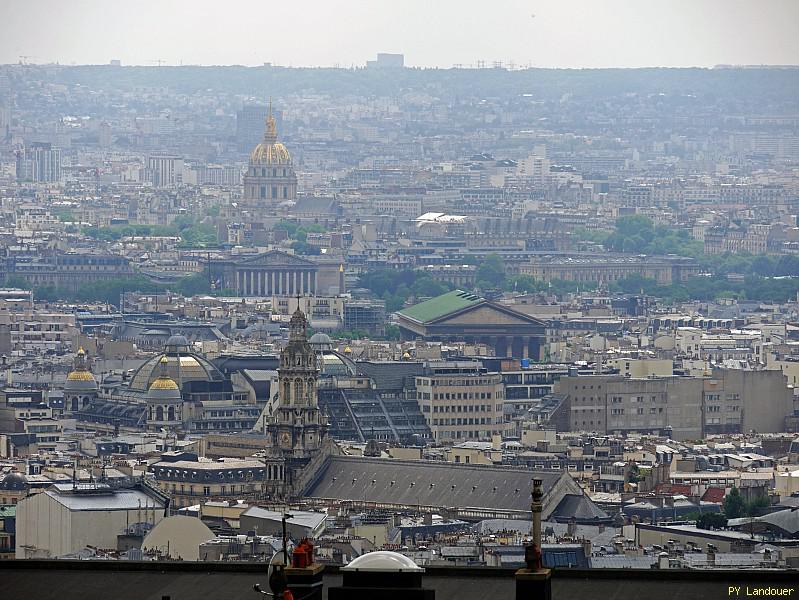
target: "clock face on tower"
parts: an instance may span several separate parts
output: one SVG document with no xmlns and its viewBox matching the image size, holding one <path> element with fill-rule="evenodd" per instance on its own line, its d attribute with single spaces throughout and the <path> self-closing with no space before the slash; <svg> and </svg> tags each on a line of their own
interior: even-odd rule
<svg viewBox="0 0 799 600">
<path fill-rule="evenodd" d="M 289 432 L 285 431 L 280 434 L 280 442 L 281 446 L 286 447 L 290 446 L 291 444 L 291 435 Z"/>
</svg>

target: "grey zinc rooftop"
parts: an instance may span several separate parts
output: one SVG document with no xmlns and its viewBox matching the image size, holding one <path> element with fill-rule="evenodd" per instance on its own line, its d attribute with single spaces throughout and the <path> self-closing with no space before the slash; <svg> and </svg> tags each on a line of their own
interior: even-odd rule
<svg viewBox="0 0 799 600">
<path fill-rule="evenodd" d="M 308 528 L 312 530 L 316 529 L 327 517 L 326 513 L 315 512 L 295 510 L 290 510 L 292 517 L 286 520 L 288 524 Z M 252 506 L 241 513 L 244 516 L 265 519 L 280 522 L 284 513 L 277 511 L 273 511 L 256 506 Z"/>
<path fill-rule="evenodd" d="M 466 465 L 453 463 L 422 461 L 409 461 L 338 456 L 330 458 L 328 465 L 306 493 L 307 497 L 316 498 L 373 502 L 399 505 L 497 509 L 530 512 L 532 478 L 542 478 L 546 495 L 564 475 L 560 472 L 540 471 Z M 549 500 L 554 502 L 550 508 L 554 508 L 563 493 L 580 493 L 579 486 L 570 478 L 554 498 L 545 498 L 545 514 Z"/>
<path fill-rule="evenodd" d="M 606 568 L 611 569 L 651 569 L 653 564 L 658 560 L 653 556 L 648 556 L 626 555 L 618 554 L 616 555 L 592 556 L 590 559 L 591 568 L 598 569 Z"/>
<path fill-rule="evenodd" d="M 142 491 L 133 489 L 119 490 L 112 493 L 96 494 L 81 494 L 61 493 L 51 490 L 44 492 L 68 509 L 74 511 L 94 511 L 127 510 L 142 508 L 163 508 L 163 503 Z"/>
</svg>

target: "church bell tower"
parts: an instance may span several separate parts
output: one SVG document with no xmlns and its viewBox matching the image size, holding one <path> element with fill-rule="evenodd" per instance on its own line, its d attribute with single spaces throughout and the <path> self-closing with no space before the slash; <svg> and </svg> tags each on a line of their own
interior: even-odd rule
<svg viewBox="0 0 799 600">
<path fill-rule="evenodd" d="M 281 451 L 285 456 L 296 459 L 307 459 L 320 449 L 324 431 L 317 401 L 317 383 L 319 374 L 314 350 L 307 338 L 307 321 L 305 315 L 298 308 L 292 316 L 289 326 L 289 342 L 281 353 L 278 371 L 279 405 L 269 426 L 273 446 Z"/>
</svg>

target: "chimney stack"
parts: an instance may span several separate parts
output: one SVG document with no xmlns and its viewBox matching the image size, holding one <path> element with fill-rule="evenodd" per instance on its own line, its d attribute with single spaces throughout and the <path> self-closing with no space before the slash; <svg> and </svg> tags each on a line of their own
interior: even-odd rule
<svg viewBox="0 0 799 600">
<path fill-rule="evenodd" d="M 533 484 L 531 509 L 533 522 L 532 527 L 533 542 L 525 547 L 525 558 L 526 568 L 520 569 L 515 573 L 516 587 L 515 599 L 519 600 L 533 598 L 540 600 L 551 600 L 551 570 L 543 567 L 543 561 L 541 529 L 541 516 L 543 505 L 543 483 L 541 479 L 534 479 Z"/>
</svg>

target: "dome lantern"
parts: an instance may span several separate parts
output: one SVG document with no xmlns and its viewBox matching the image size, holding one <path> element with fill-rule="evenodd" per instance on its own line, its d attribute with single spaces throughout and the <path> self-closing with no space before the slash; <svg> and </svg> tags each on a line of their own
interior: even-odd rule
<svg viewBox="0 0 799 600">
<path fill-rule="evenodd" d="M 268 113 L 265 122 L 265 127 L 263 139 L 253 150 L 250 157 L 251 164 L 276 165 L 291 165 L 292 161 L 291 156 L 288 150 L 282 143 L 278 142 L 277 129 L 277 124 L 272 112 L 272 104 L 270 98 Z"/>
<path fill-rule="evenodd" d="M 73 365 L 73 370 L 67 374 L 64 390 L 74 392 L 95 391 L 98 387 L 97 383 L 87 364 L 86 353 L 84 349 L 80 347 L 76 355 Z"/>
</svg>

